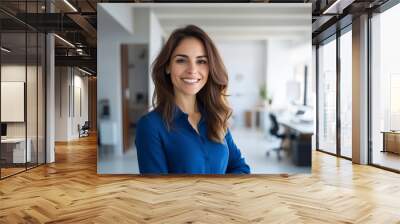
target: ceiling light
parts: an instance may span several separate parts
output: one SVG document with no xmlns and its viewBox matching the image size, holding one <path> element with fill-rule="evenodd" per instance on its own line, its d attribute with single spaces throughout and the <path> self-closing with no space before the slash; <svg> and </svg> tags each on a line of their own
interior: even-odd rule
<svg viewBox="0 0 400 224">
<path fill-rule="evenodd" d="M 77 48 L 76 51 L 78 54 L 79 55 L 83 55 L 84 54 L 83 49 L 79 48 Z"/>
<path fill-rule="evenodd" d="M 69 0 L 64 0 L 64 1 L 74 12 L 78 12 L 78 10 L 69 2 L 67 1 Z"/>
<path fill-rule="evenodd" d="M 78 71 L 79 70 L 84 73 L 90 76 L 93 75 L 87 71 L 82 69 L 78 67 Z"/>
<path fill-rule="evenodd" d="M 65 39 L 60 36 L 56 34 L 54 34 L 56 37 L 68 45 L 74 48 L 75 48 L 75 45 L 74 45 Z"/>
<path fill-rule="evenodd" d="M 1 51 L 3 51 L 7 53 L 10 53 L 12 51 L 4 47 L 1 47 Z"/>
<path fill-rule="evenodd" d="M 327 8 L 322 14 L 342 14 L 344 9 L 355 1 L 356 0 L 337 0 Z"/>
</svg>

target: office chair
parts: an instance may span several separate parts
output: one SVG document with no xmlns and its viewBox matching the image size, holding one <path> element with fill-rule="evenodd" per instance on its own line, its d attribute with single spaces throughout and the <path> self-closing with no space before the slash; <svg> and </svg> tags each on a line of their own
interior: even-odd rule
<svg viewBox="0 0 400 224">
<path fill-rule="evenodd" d="M 87 137 L 89 134 L 88 132 L 90 128 L 89 121 L 85 121 L 84 125 L 83 126 L 79 128 L 79 124 L 78 126 L 79 132 L 79 137 L 85 137 L 83 136 Z"/>
<path fill-rule="evenodd" d="M 277 153 L 277 157 L 280 162 L 281 158 L 280 151 L 283 150 L 283 141 L 287 136 L 284 134 L 279 134 L 279 124 L 275 115 L 276 114 L 270 113 L 269 112 L 269 116 L 271 123 L 270 134 L 280 139 L 281 139 L 280 147 L 277 148 L 273 148 L 272 151 L 274 151 Z M 270 151 L 269 149 L 266 153 L 267 157 L 268 155 L 269 157 Z"/>
</svg>

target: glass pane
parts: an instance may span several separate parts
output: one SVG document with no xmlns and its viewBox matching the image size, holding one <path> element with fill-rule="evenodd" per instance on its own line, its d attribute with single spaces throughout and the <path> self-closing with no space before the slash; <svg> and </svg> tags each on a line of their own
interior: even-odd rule
<svg viewBox="0 0 400 224">
<path fill-rule="evenodd" d="M 37 52 L 38 54 L 37 44 L 38 46 L 38 41 L 37 32 L 27 33 L 27 44 L 28 42 L 27 51 L 28 55 L 27 56 L 27 92 L 26 97 L 27 109 L 27 141 L 28 145 L 27 149 L 31 152 L 27 154 L 31 158 L 28 158 L 27 168 L 33 167 L 37 165 L 37 114 L 38 116 L 37 109 L 37 76 L 38 70 L 37 65 L 38 61 Z"/>
<path fill-rule="evenodd" d="M 398 27 L 398 21 L 400 21 L 400 3 L 392 8 L 380 14 L 375 15 L 372 19 L 372 53 L 372 78 L 371 82 L 372 88 L 372 99 L 371 103 L 372 107 L 371 117 L 372 123 L 372 163 L 393 169 L 400 170 L 400 107 L 399 103 L 400 87 L 400 64 L 398 58 L 398 52 L 400 52 L 400 32 L 393 27 Z"/>
<path fill-rule="evenodd" d="M 318 138 L 319 145 L 319 149 L 325 151 L 337 154 L 336 153 L 336 41 L 334 40 L 326 44 L 319 47 L 319 54 L 318 58 L 319 68 L 318 75 L 319 73 L 319 89 L 318 93 L 319 107 L 319 140 Z"/>
<path fill-rule="evenodd" d="M 2 125 L 1 154 L 2 177 L 8 176 L 16 173 L 25 170 L 26 160 L 30 158 L 29 153 L 31 152 L 26 150 L 26 137 L 25 102 L 26 80 L 26 33 L 1 33 L 1 48 L 7 50 L 1 50 L 1 119 Z"/>
<path fill-rule="evenodd" d="M 13 19 L 8 15 L 0 10 L 0 27 L 1 27 L 0 31 L 4 33 L 7 32 L 18 32 L 25 33 L 25 25 L 23 22 Z M 25 10 L 25 5 L 22 1 L 18 3 L 19 2 L 5 1 L 1 0 L 0 3 L 0 8 L 1 8 L 7 12 L 11 12 L 15 15 L 18 16 L 22 14 L 19 14 Z"/>
<path fill-rule="evenodd" d="M 18 14 L 18 13 L 22 13 L 26 11 L 26 1 L 24 0 L 4 0 L 0 1 L 0 7 L 1 7 L 10 12 L 14 12 Z"/>
<path fill-rule="evenodd" d="M 38 3 L 39 2 L 35 0 L 33 1 L 27 1 L 27 5 L 26 10 L 27 13 L 37 13 L 39 10 L 40 12 L 39 7 L 40 7 Z"/>
<path fill-rule="evenodd" d="M 39 34 L 38 39 L 39 37 L 38 48 L 38 163 L 41 164 L 45 163 L 45 56 L 46 58 L 45 49 L 45 34 Z"/>
<path fill-rule="evenodd" d="M 341 131 L 341 155 L 347 157 L 352 158 L 352 35 L 351 30 L 340 37 L 340 62 L 341 74 L 340 81 L 340 109 Z"/>
</svg>

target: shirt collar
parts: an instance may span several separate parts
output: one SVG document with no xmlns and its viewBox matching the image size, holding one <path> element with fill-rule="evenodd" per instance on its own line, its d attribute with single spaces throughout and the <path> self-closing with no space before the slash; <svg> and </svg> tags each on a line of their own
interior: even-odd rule
<svg viewBox="0 0 400 224">
<path fill-rule="evenodd" d="M 173 112 L 175 120 L 176 119 L 183 117 L 186 119 L 188 118 L 188 114 L 184 112 L 175 104 L 174 105 Z M 205 109 L 199 104 L 198 103 L 198 108 L 201 114 L 201 118 L 200 122 L 204 121 L 205 115 Z"/>
<path fill-rule="evenodd" d="M 188 114 L 184 112 L 175 104 L 174 105 L 173 110 L 174 118 L 177 119 L 183 117 L 187 118 L 188 116 Z"/>
</svg>

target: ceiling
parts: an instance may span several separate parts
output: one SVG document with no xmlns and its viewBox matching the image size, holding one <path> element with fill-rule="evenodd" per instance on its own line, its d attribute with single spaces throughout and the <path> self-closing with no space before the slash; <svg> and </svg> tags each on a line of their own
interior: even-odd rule
<svg viewBox="0 0 400 224">
<path fill-rule="evenodd" d="M 329 28 L 333 27 L 338 20 L 348 15 L 352 16 L 385 3 L 388 0 L 341 0 L 340 4 L 334 5 L 335 0 L 201 0 L 197 1 L 183 0 L 59 0 L 36 0 L 32 1 L 10 0 L 0 0 L 0 26 L 3 33 L 17 33 L 27 29 L 42 32 L 54 32 L 64 39 L 75 45 L 74 48 L 56 37 L 56 65 L 85 66 L 94 71 L 96 70 L 97 16 L 97 3 L 111 3 L 122 2 L 137 3 L 181 3 L 185 2 L 226 3 L 253 3 L 257 6 L 245 12 L 240 7 L 228 8 L 205 8 L 201 10 L 190 8 L 169 7 L 165 4 L 166 7 L 155 9 L 155 12 L 167 34 L 180 25 L 192 23 L 197 24 L 207 30 L 210 35 L 219 38 L 234 37 L 252 39 L 275 38 L 294 38 L 305 34 L 310 31 L 304 23 L 312 19 L 312 37 L 315 41 L 322 36 L 330 35 Z M 312 3 L 312 18 L 305 16 L 305 11 L 300 11 L 296 8 L 284 7 L 272 7 L 266 10 L 262 4 L 258 5 L 255 3 Z M 11 38 L 7 42 L 15 42 L 13 47 L 17 48 L 21 41 L 20 37 L 12 38 L 12 34 L 8 34 L 5 38 Z M 327 14 L 322 13 L 329 8 L 334 9 Z M 47 13 L 51 8 L 53 13 Z"/>
<path fill-rule="evenodd" d="M 310 37 L 311 27 L 311 17 L 309 7 L 290 4 L 255 4 L 243 6 L 239 4 L 229 6 L 222 4 L 211 7 L 207 4 L 196 4 L 196 7 L 190 6 L 158 5 L 151 7 L 155 15 L 159 20 L 161 25 L 167 36 L 176 28 L 189 24 L 195 24 L 207 31 L 208 34 L 215 39 L 263 40 L 272 39 L 285 39 L 294 40 L 306 37 Z"/>
</svg>

